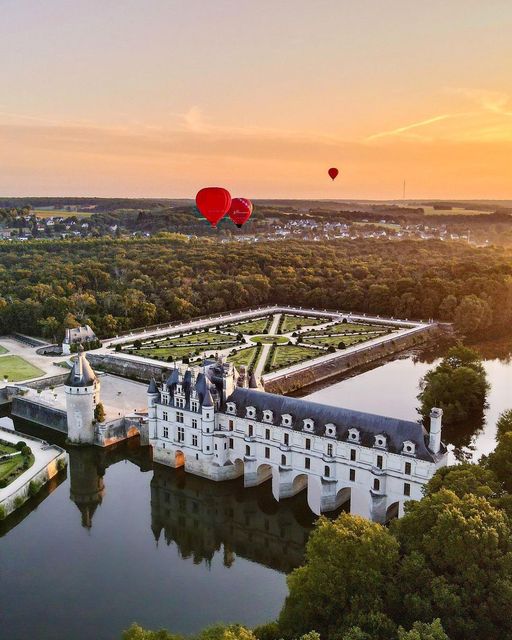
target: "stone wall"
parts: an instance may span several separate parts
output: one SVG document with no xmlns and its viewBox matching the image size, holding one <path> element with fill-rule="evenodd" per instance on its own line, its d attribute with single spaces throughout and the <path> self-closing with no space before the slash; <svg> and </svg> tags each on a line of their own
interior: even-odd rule
<svg viewBox="0 0 512 640">
<path fill-rule="evenodd" d="M 69 371 L 68 371 L 60 375 L 49 377 L 42 379 L 27 382 L 23 383 L 23 387 L 26 387 L 31 389 L 40 390 L 47 389 L 51 387 L 55 387 L 63 385 L 67 379 L 69 375 Z"/>
<path fill-rule="evenodd" d="M 12 407 L 11 411 L 12 415 L 23 419 L 61 432 L 67 434 L 67 416 L 65 411 L 48 406 L 41 403 L 38 403 L 31 399 L 20 397 L 19 396 L 12 399 Z"/>
<path fill-rule="evenodd" d="M 170 368 L 172 364 L 165 363 L 159 364 L 134 361 L 118 357 L 114 355 L 107 355 L 88 353 L 86 356 L 92 367 L 95 369 L 134 380 L 145 382 L 149 382 L 153 376 L 158 382 L 162 379 L 164 372 L 169 372 Z"/>
<path fill-rule="evenodd" d="M 314 364 L 300 370 L 265 382 L 265 390 L 268 392 L 282 394 L 290 393 L 299 389 L 367 364 L 387 357 L 431 340 L 440 332 L 435 324 L 430 327 L 426 327 L 423 331 L 408 335 L 398 336 L 385 343 L 377 345 L 369 345 L 367 349 L 362 350 L 352 353 L 342 353 L 337 357 L 325 362 Z"/>
</svg>

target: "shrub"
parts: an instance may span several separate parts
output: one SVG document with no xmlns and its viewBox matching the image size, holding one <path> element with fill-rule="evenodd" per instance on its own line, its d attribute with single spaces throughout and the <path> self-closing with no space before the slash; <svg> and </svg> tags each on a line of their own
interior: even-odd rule
<svg viewBox="0 0 512 640">
<path fill-rule="evenodd" d="M 18 441 L 15 446 L 15 447 L 18 451 L 22 451 L 26 444 L 24 441 Z"/>
<path fill-rule="evenodd" d="M 32 480 L 29 484 L 29 494 L 30 496 L 34 496 L 40 491 L 42 484 L 34 480 Z"/>
<path fill-rule="evenodd" d="M 133 345 L 135 349 L 140 349 L 142 347 L 142 343 L 141 340 L 138 339 L 134 341 Z"/>
<path fill-rule="evenodd" d="M 106 416 L 103 404 L 101 402 L 96 405 L 94 412 L 94 417 L 96 421 L 100 423 L 104 422 Z"/>
<path fill-rule="evenodd" d="M 5 507 L 2 505 L 0 505 L 0 521 L 5 519 L 6 517 L 7 516 Z"/>
<path fill-rule="evenodd" d="M 32 452 L 30 447 L 28 446 L 24 446 L 21 451 L 22 455 L 28 458 L 29 457 L 31 456 Z"/>
<path fill-rule="evenodd" d="M 116 344 L 115 349 L 116 352 L 121 352 L 122 350 L 122 348 L 120 344 Z"/>
<path fill-rule="evenodd" d="M 63 458 L 59 458 L 57 461 L 57 469 L 60 471 L 64 469 L 66 465 L 66 460 Z"/>
<path fill-rule="evenodd" d="M 21 507 L 24 503 L 24 498 L 20 495 L 15 498 L 14 503 L 15 507 L 17 508 Z"/>
</svg>

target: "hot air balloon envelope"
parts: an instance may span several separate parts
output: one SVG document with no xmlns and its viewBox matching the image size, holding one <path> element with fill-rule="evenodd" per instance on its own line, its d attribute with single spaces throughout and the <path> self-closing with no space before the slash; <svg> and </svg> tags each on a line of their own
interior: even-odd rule
<svg viewBox="0 0 512 640">
<path fill-rule="evenodd" d="M 249 199 L 243 198 L 234 198 L 231 203 L 231 206 L 228 212 L 228 215 L 238 228 L 241 228 L 244 223 L 249 219 L 252 213 L 253 209 L 252 203 Z"/>
<path fill-rule="evenodd" d="M 209 221 L 212 227 L 216 227 L 217 223 L 223 218 L 230 208 L 231 204 L 231 195 L 226 189 L 219 187 L 207 187 L 200 190 L 196 196 L 196 205 L 201 214 Z"/>
<path fill-rule="evenodd" d="M 333 167 L 328 170 L 328 173 L 332 180 L 334 180 L 337 176 L 339 172 L 337 168 Z"/>
</svg>

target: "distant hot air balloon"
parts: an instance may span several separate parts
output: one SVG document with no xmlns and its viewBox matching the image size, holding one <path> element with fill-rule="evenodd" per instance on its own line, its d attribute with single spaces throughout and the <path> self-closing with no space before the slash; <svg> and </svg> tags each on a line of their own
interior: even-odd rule
<svg viewBox="0 0 512 640">
<path fill-rule="evenodd" d="M 333 167 L 328 170 L 328 174 L 331 178 L 333 180 L 336 178 L 339 172 L 339 171 L 337 168 Z"/>
<path fill-rule="evenodd" d="M 229 210 L 231 205 L 231 195 L 226 189 L 219 187 L 207 187 L 200 190 L 196 196 L 196 205 L 201 214 L 210 222 L 211 226 L 215 228 L 217 224 Z"/>
<path fill-rule="evenodd" d="M 249 199 L 243 198 L 234 198 L 231 203 L 231 206 L 228 212 L 228 215 L 238 228 L 241 228 L 244 223 L 249 219 L 252 213 L 253 209 L 252 203 Z"/>
</svg>

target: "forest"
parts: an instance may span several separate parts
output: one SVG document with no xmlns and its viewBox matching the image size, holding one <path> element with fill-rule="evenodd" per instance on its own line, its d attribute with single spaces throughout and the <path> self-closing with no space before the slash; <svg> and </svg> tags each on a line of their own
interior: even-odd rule
<svg viewBox="0 0 512 640">
<path fill-rule="evenodd" d="M 433 241 L 365 239 L 356 243 L 349 240 L 331 240 L 321 244 L 302 240 L 264 241 L 250 243 L 218 242 L 205 238 L 188 238 L 179 234 L 163 233 L 151 238 L 113 239 L 34 240 L 22 243 L 0 242 L 0 333 L 20 332 L 60 340 L 66 327 L 88 322 L 102 338 L 109 337 L 129 329 L 216 312 L 271 303 L 287 304 L 361 312 L 411 319 L 436 319 L 454 323 L 460 334 L 467 337 L 505 334 L 509 332 L 512 319 L 512 251 L 497 247 L 477 248 L 465 244 Z"/>
</svg>

